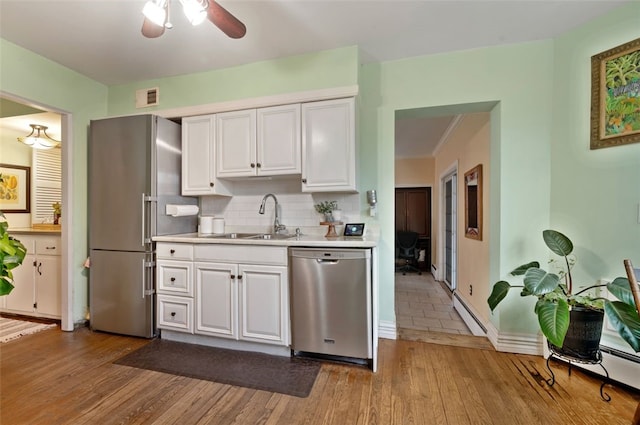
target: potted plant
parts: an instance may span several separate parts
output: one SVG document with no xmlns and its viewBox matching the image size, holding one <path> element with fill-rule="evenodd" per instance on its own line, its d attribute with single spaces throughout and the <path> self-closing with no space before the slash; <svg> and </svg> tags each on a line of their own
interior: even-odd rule
<svg viewBox="0 0 640 425">
<path fill-rule="evenodd" d="M 0 241 L 0 296 L 9 294 L 14 289 L 13 280 L 13 275 L 11 270 L 21 265 L 26 254 L 26 249 L 22 243 L 8 234 L 8 223 L 5 218 L 4 214 L 0 212 Z"/>
<path fill-rule="evenodd" d="M 337 201 L 322 201 L 315 205 L 316 212 L 323 214 L 326 222 L 330 222 L 334 221 L 332 214 L 333 211 L 338 209 Z"/>
<path fill-rule="evenodd" d="M 523 285 L 513 285 L 504 280 L 496 282 L 487 301 L 492 312 L 503 299 L 511 288 L 522 288 L 521 296 L 532 296 L 537 298 L 534 311 L 537 315 L 540 329 L 548 341 L 549 348 L 559 354 L 582 360 L 595 360 L 598 352 L 604 314 L 606 313 L 611 325 L 618 333 L 636 352 L 640 352 L 640 318 L 633 297 L 631 283 L 626 277 L 618 277 L 606 285 L 595 284 L 574 292 L 571 270 L 576 261 L 573 253 L 573 244 L 567 236 L 555 230 L 545 230 L 542 235 L 546 245 L 554 253 L 564 259 L 563 264 L 558 264 L 558 260 L 551 260 L 550 264 L 558 268 L 557 274 L 541 269 L 539 262 L 534 261 L 518 267 L 509 274 L 513 276 L 523 276 Z M 599 296 L 595 289 L 600 287 L 606 287 L 610 293 L 620 301 L 612 301 Z"/>
</svg>

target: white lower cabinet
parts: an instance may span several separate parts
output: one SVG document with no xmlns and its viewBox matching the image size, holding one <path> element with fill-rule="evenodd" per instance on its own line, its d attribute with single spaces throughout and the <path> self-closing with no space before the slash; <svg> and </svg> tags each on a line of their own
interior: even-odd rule
<svg viewBox="0 0 640 425">
<path fill-rule="evenodd" d="M 40 235 L 16 235 L 17 239 L 25 245 L 27 252 L 22 265 L 12 270 L 14 283 L 14 288 L 10 294 L 4 297 L 2 310 L 7 312 L 32 316 L 54 318 L 61 318 L 61 271 L 60 244 L 61 240 L 60 236 Z"/>
<path fill-rule="evenodd" d="M 288 292 L 287 267 L 282 266 L 218 263 L 195 263 L 196 287 L 196 324 L 195 333 L 249 341 L 260 342 L 282 345 L 288 345 Z"/>
<path fill-rule="evenodd" d="M 287 248 L 281 247 L 211 244 L 184 245 L 191 249 L 181 249 L 180 244 L 158 244 L 157 250 L 158 314 L 158 328 L 198 335 L 204 337 L 216 337 L 224 339 L 285 346 L 289 346 L 289 318 Z"/>
</svg>

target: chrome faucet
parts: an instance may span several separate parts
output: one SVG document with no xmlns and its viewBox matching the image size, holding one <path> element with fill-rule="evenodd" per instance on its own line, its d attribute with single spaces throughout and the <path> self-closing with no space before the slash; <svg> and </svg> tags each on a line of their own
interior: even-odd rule
<svg viewBox="0 0 640 425">
<path fill-rule="evenodd" d="M 279 208 L 279 204 L 277 199 L 275 195 L 269 193 L 264 196 L 259 210 L 259 214 L 265 214 L 265 206 L 267 198 L 272 197 L 275 203 L 275 212 L 274 229 L 274 233 L 286 233 L 286 226 L 280 223 Z"/>
</svg>

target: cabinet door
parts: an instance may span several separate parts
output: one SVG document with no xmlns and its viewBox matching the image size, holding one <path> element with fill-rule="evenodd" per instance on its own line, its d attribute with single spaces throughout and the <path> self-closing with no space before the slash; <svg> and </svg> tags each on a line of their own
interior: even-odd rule
<svg viewBox="0 0 640 425">
<path fill-rule="evenodd" d="M 32 314 L 34 312 L 35 292 L 34 271 L 35 273 L 34 263 L 37 258 L 33 255 L 26 255 L 22 264 L 12 270 L 13 276 L 13 282 L 14 288 L 10 294 L 6 296 L 5 303 L 5 308 L 11 312 Z"/>
<path fill-rule="evenodd" d="M 218 160 L 216 166 L 217 170 L 216 175 L 221 178 L 232 177 L 249 176 L 256 175 L 256 109 L 229 112 L 217 114 L 216 122 L 217 130 L 217 152 Z"/>
<path fill-rule="evenodd" d="M 354 98 L 307 103 L 302 104 L 302 189 L 305 192 L 351 192 L 356 190 L 355 124 Z"/>
<path fill-rule="evenodd" d="M 214 164 L 214 158 L 215 116 L 213 115 L 184 118 L 182 122 L 182 195 L 203 195 L 215 193 Z"/>
<path fill-rule="evenodd" d="M 272 175 L 301 174 L 301 143 L 300 104 L 295 104 L 257 109 L 257 174 L 267 176 Z"/>
<path fill-rule="evenodd" d="M 240 291 L 240 338 L 246 340 L 252 340 L 272 343 L 280 345 L 288 345 L 288 327 L 289 321 L 287 271 L 287 267 L 248 265 L 240 265 L 239 272 L 242 277 L 239 281 Z"/>
<path fill-rule="evenodd" d="M 221 263 L 195 263 L 196 291 L 196 314 L 195 333 L 232 338 L 237 338 L 237 304 L 238 300 L 236 283 L 238 273 L 237 265 Z"/>
<path fill-rule="evenodd" d="M 43 315 L 57 317 L 61 317 L 61 260 L 59 256 L 39 256 L 36 258 L 35 279 L 36 309 L 39 315 Z"/>
</svg>

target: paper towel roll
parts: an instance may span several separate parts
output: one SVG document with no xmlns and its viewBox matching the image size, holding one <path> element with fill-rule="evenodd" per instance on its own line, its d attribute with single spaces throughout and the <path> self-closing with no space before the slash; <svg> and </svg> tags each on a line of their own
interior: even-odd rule
<svg viewBox="0 0 640 425">
<path fill-rule="evenodd" d="M 174 217 L 187 216 L 191 216 L 199 214 L 199 207 L 196 205 L 176 205 L 166 204 L 166 214 Z"/>
</svg>

